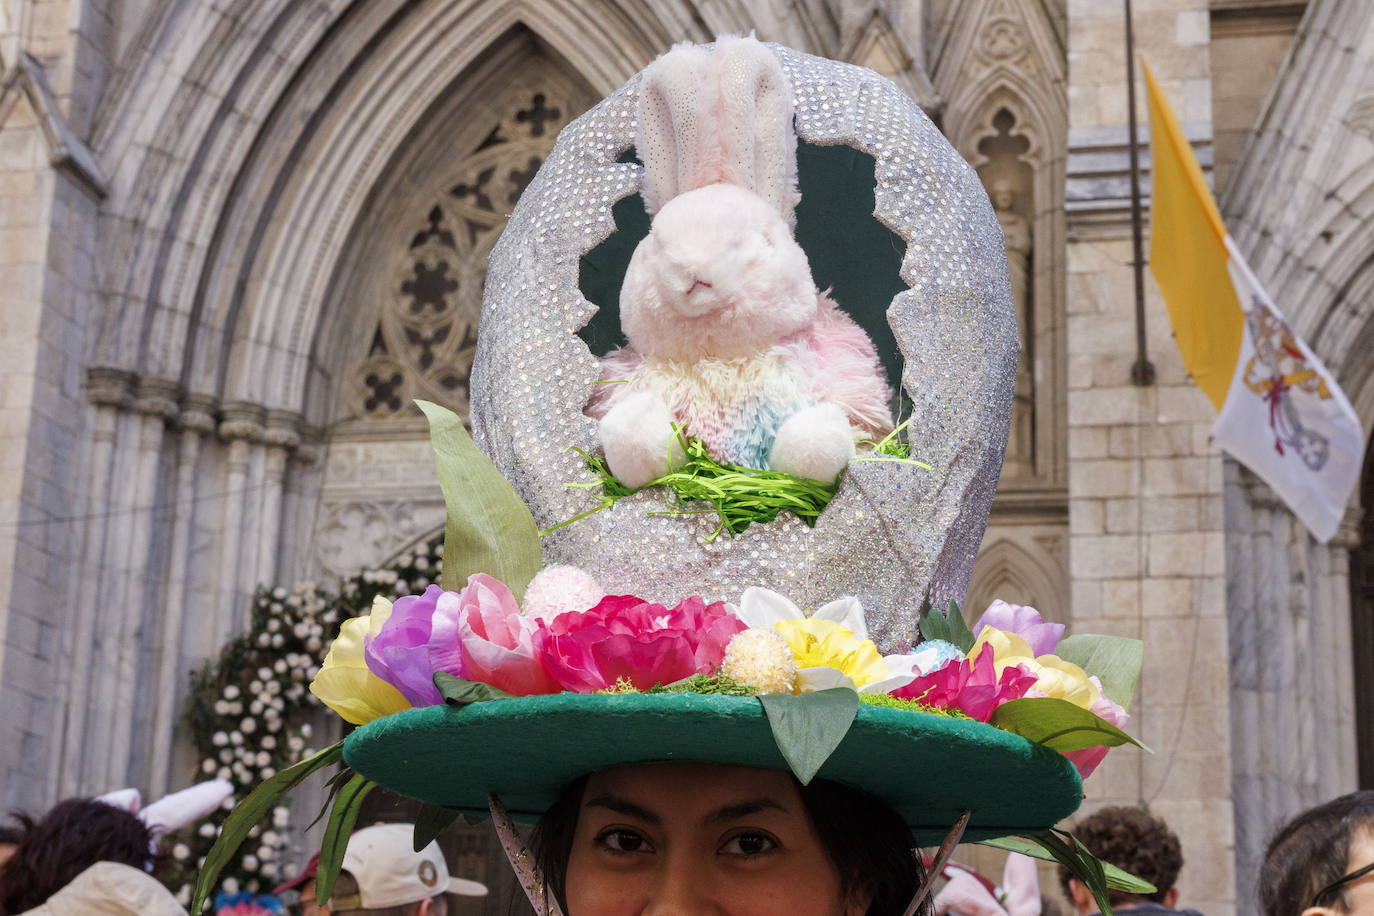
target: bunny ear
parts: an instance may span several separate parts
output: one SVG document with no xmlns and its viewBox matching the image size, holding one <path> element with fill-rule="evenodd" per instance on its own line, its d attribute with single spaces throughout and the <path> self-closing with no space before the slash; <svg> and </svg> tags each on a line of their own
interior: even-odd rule
<svg viewBox="0 0 1374 916">
<path fill-rule="evenodd" d="M 721 154 L 718 130 L 718 114 L 713 112 L 715 91 L 709 51 L 689 43 L 683 43 L 661 56 L 644 71 L 639 90 L 636 149 L 645 167 L 643 194 L 646 209 L 652 216 L 665 203 L 682 192 L 721 180 Z"/>
<path fill-rule="evenodd" d="M 796 187 L 796 160 L 797 138 L 794 130 L 792 89 L 776 55 L 752 36 L 746 37 L 725 36 L 718 39 L 714 53 L 714 68 L 718 76 L 723 118 L 721 130 L 726 167 L 731 174 L 730 180 L 750 189 L 775 206 L 783 217 L 792 223 L 799 196 Z"/>
<path fill-rule="evenodd" d="M 155 835 L 173 832 L 215 811 L 225 799 L 233 795 L 233 785 L 226 780 L 218 779 L 203 782 L 170 794 L 148 805 L 138 814 Z"/>
</svg>

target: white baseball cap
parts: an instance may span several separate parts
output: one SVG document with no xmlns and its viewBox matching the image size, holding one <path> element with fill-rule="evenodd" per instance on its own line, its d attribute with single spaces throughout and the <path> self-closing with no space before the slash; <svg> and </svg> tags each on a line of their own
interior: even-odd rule
<svg viewBox="0 0 1374 916">
<path fill-rule="evenodd" d="M 355 832 L 349 839 L 342 865 L 356 880 L 359 890 L 356 900 L 336 897 L 331 900 L 332 909 L 377 909 L 415 903 L 442 893 L 484 897 L 489 891 L 481 882 L 450 877 L 445 860 L 436 842 L 432 842 L 418 853 L 413 851 L 413 824 L 396 823 L 369 827 Z"/>
</svg>

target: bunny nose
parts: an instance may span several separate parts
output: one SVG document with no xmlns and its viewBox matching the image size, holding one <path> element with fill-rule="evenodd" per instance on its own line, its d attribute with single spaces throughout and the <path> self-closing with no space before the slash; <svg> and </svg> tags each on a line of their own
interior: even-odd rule
<svg viewBox="0 0 1374 916">
<path fill-rule="evenodd" d="M 684 295 L 689 296 L 699 287 L 713 288 L 712 284 L 699 279 L 694 279 L 693 283 L 689 286 Z"/>
</svg>

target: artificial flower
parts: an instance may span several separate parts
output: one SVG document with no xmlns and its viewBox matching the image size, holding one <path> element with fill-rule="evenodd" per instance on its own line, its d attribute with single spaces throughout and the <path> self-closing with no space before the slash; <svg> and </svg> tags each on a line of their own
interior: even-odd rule
<svg viewBox="0 0 1374 916">
<path fill-rule="evenodd" d="M 939 708 L 957 708 L 973 719 L 987 722 L 995 709 L 1006 702 L 1023 697 L 1036 682 L 1036 676 L 1019 665 L 1006 665 L 998 672 L 992 652 L 981 652 L 977 658 L 952 660 L 931 672 L 920 674 L 910 683 L 890 692 L 893 697 L 915 700 L 923 704 Z"/>
<path fill-rule="evenodd" d="M 411 595 L 397 599 L 388 618 L 381 627 L 371 631 L 365 641 L 365 655 L 368 666 L 374 673 L 397 688 L 414 707 L 438 705 L 444 701 L 433 681 L 434 672 L 442 671 L 457 676 L 463 676 L 461 651 L 458 635 L 460 600 L 458 593 L 444 591 L 437 585 L 431 585 L 419 596 Z"/>
<path fill-rule="evenodd" d="M 752 587 L 744 591 L 737 614 L 750 628 L 774 630 L 784 637 L 791 649 L 798 669 L 798 688 L 804 692 L 844 686 L 867 693 L 885 693 L 912 680 L 915 663 L 911 655 L 882 656 L 868 636 L 862 605 L 856 598 L 846 597 L 826 604 L 809 617 L 785 596 L 766 588 Z"/>
<path fill-rule="evenodd" d="M 713 673 L 721 664 L 729 639 L 746 627 L 723 601 L 707 605 L 701 597 L 687 598 L 672 609 L 631 596 L 609 596 L 587 611 L 560 614 L 551 621 L 538 621 L 532 642 L 548 672 L 566 689 L 583 694 L 607 689 L 624 680 L 640 691 L 695 675 Z"/>
<path fill-rule="evenodd" d="M 913 671 L 917 674 L 931 674 L 952 662 L 965 660 L 966 655 L 959 647 L 945 640 L 924 640 L 911 655 Z"/>
<path fill-rule="evenodd" d="M 995 665 L 999 675 L 1007 666 L 1018 665 L 1033 673 L 1037 679 L 1032 689 L 1027 693 L 1027 697 L 1046 696 L 1064 699 L 1085 709 L 1091 709 L 1100 697 L 1100 689 L 1080 666 L 1053 655 L 1035 656 L 1028 642 L 1020 636 L 985 625 L 969 653 L 969 659 L 975 659 L 985 651 L 993 652 Z"/>
<path fill-rule="evenodd" d="M 550 620 L 562 613 L 585 610 L 594 606 L 605 596 L 605 592 L 595 578 L 580 568 L 568 565 L 553 565 L 541 569 L 530 582 L 524 593 L 522 612 L 527 616 L 540 619 Z"/>
<path fill-rule="evenodd" d="M 364 640 L 370 629 L 379 630 L 391 613 L 392 604 L 380 596 L 375 600 L 371 613 L 346 620 L 330 648 L 322 666 L 310 684 L 311 692 L 348 722 L 359 726 L 374 719 L 410 708 L 411 704 L 394 687 L 371 672 L 365 661 Z"/>
<path fill-rule="evenodd" d="M 462 664 L 466 677 L 518 696 L 557 693 L 562 687 L 547 671 L 534 651 L 533 634 L 537 626 L 533 619 L 522 616 L 513 594 L 505 584 L 485 574 L 476 574 L 469 577 L 467 586 L 459 594 L 460 617 L 459 636 L 462 652 Z"/>
<path fill-rule="evenodd" d="M 732 638 L 725 651 L 721 673 L 739 683 L 750 685 L 762 693 L 790 693 L 794 691 L 797 679 L 797 666 L 790 646 L 780 633 L 774 630 L 748 629 L 738 633 Z"/>
<path fill-rule="evenodd" d="M 1124 727 L 1130 717 L 1124 708 L 1107 696 L 1096 676 L 1091 676 L 1090 680 L 1099 690 L 1099 698 L 1089 710 L 1099 717 L 1118 728 Z M 1104 745 L 1065 753 L 1066 757 L 1071 760 L 1079 771 L 1081 777 L 1085 779 L 1092 773 L 1107 755 L 1109 748 Z"/>
<path fill-rule="evenodd" d="M 1064 624 L 1045 622 L 1037 610 L 1030 606 L 1013 604 L 997 599 L 988 606 L 973 629 L 973 634 L 976 638 L 984 627 L 990 627 L 1022 637 L 1029 645 L 1032 655 L 1036 657 L 1053 653 L 1065 631 Z"/>
</svg>

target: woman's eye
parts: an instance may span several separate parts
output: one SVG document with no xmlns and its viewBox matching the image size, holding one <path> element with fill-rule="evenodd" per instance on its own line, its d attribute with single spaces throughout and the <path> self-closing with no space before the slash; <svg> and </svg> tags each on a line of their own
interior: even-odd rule
<svg viewBox="0 0 1374 916">
<path fill-rule="evenodd" d="M 774 851 L 778 846 L 777 842 L 771 837 L 763 833 L 749 832 L 735 835 L 728 840 L 722 848 L 722 852 L 731 855 L 750 857 L 762 855 Z"/>
<path fill-rule="evenodd" d="M 604 831 L 596 837 L 597 844 L 611 851 L 619 853 L 636 853 L 650 851 L 650 845 L 644 836 L 634 831 L 621 828 L 617 828 Z"/>
</svg>

